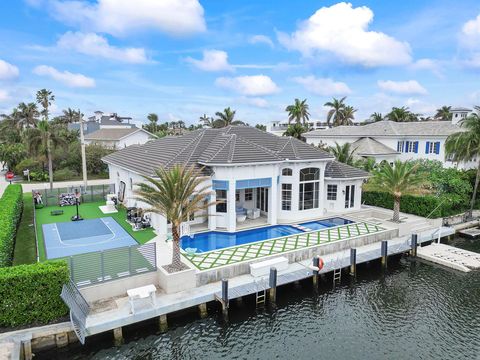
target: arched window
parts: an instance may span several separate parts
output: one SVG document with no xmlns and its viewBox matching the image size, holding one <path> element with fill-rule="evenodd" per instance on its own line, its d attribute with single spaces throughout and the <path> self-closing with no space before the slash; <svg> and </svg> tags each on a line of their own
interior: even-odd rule
<svg viewBox="0 0 480 360">
<path fill-rule="evenodd" d="M 282 176 L 292 176 L 292 169 L 290 168 L 284 168 L 282 171 Z"/>
<path fill-rule="evenodd" d="M 320 207 L 319 206 L 319 190 L 320 168 L 305 168 L 300 171 L 299 198 L 299 210 L 306 210 Z"/>
</svg>

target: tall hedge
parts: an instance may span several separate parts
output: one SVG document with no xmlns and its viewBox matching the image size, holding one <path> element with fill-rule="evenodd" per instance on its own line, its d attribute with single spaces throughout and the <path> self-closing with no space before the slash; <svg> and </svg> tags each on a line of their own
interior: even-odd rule
<svg viewBox="0 0 480 360">
<path fill-rule="evenodd" d="M 21 185 L 8 185 L 4 192 L 3 196 L 0 199 L 0 267 L 11 266 L 12 264 L 16 233 L 19 222 L 20 221 L 23 209 L 23 204 L 22 189 Z"/>
<path fill-rule="evenodd" d="M 424 217 L 430 216 L 430 218 L 435 218 L 448 216 L 456 214 L 465 210 L 463 201 L 458 201 L 445 197 L 440 197 L 432 195 L 423 195 L 419 196 L 413 195 L 404 195 L 401 197 L 400 210 L 402 212 L 412 214 Z M 365 204 L 389 209 L 393 209 L 393 196 L 387 192 L 363 191 L 362 196 L 362 200 Z"/>
<path fill-rule="evenodd" d="M 0 268 L 0 326 L 16 326 L 28 324 L 38 324 L 45 323 L 59 318 L 67 314 L 67 308 L 60 297 L 62 285 L 69 281 L 69 273 L 66 261 L 51 261 L 48 262 L 10 267 Z"/>
</svg>

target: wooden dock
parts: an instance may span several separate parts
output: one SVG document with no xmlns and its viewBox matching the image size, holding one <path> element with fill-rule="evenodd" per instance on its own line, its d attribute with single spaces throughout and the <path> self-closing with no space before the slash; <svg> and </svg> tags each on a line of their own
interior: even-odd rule
<svg viewBox="0 0 480 360">
<path fill-rule="evenodd" d="M 472 270 L 476 270 L 480 269 L 480 254 L 457 248 L 448 245 L 432 243 L 434 244 L 418 249 L 417 254 L 419 258 L 433 262 L 454 269 L 465 272 L 469 272 Z"/>
<path fill-rule="evenodd" d="M 467 229 L 459 230 L 458 233 L 462 236 L 475 239 L 480 237 L 480 228 L 471 228 Z"/>
</svg>

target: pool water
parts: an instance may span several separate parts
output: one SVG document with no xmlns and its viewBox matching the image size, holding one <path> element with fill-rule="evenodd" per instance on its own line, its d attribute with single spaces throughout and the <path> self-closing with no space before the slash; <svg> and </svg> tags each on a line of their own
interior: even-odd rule
<svg viewBox="0 0 480 360">
<path fill-rule="evenodd" d="M 186 236 L 181 238 L 181 248 L 185 250 L 189 248 L 192 249 L 196 249 L 196 252 L 205 252 L 224 248 L 231 247 L 264 240 L 301 233 L 304 231 L 289 225 L 275 225 L 266 227 L 259 228 L 232 233 L 224 232 L 212 231 L 196 234 L 191 237 Z"/>
<path fill-rule="evenodd" d="M 304 223 L 299 224 L 306 228 L 313 230 L 320 230 L 326 228 L 343 225 L 349 224 L 354 222 L 354 221 L 338 217 L 333 217 L 335 218 L 323 219 L 325 220 L 312 221 Z"/>
</svg>

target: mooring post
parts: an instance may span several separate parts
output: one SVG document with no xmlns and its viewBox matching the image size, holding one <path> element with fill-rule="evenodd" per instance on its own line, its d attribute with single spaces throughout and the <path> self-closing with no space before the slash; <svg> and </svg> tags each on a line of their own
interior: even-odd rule
<svg viewBox="0 0 480 360">
<path fill-rule="evenodd" d="M 313 270 L 313 276 L 312 278 L 314 289 L 317 289 L 318 287 L 318 282 L 319 270 L 315 270 Z M 313 267 L 317 268 L 318 269 L 319 268 L 320 258 L 319 256 L 315 256 L 313 259 Z"/>
<path fill-rule="evenodd" d="M 199 314 L 201 319 L 203 319 L 207 317 L 208 316 L 207 305 L 206 303 L 202 303 L 198 305 Z"/>
<path fill-rule="evenodd" d="M 270 268 L 269 283 L 269 288 L 270 286 L 269 293 L 269 301 L 273 306 L 276 302 L 276 297 L 277 277 L 277 270 L 275 267 L 271 267 L 273 268 Z"/>
<path fill-rule="evenodd" d="M 228 290 L 228 279 L 222 279 L 222 311 L 224 318 L 228 318 L 228 309 L 229 305 Z"/>
<path fill-rule="evenodd" d="M 381 244 L 381 263 L 384 268 L 386 268 L 387 264 L 388 248 L 388 242 L 386 241 L 382 241 Z"/>
<path fill-rule="evenodd" d="M 115 346 L 119 346 L 123 344 L 124 342 L 122 328 L 123 327 L 113 328 L 114 344 Z"/>
<path fill-rule="evenodd" d="M 168 327 L 167 314 L 163 314 L 159 316 L 159 331 L 162 332 L 162 333 L 167 331 L 168 329 Z"/>
<path fill-rule="evenodd" d="M 418 234 L 412 234 L 411 237 L 411 250 L 410 252 L 411 256 L 415 257 L 417 254 L 418 238 Z"/>
<path fill-rule="evenodd" d="M 22 357 L 26 360 L 32 360 L 33 358 L 32 348 L 31 344 L 31 340 L 26 340 L 21 342 L 23 349 L 22 348 L 24 356 Z"/>
<path fill-rule="evenodd" d="M 350 274 L 351 276 L 355 276 L 356 274 L 356 261 L 357 249 L 355 248 L 351 248 L 350 251 Z"/>
</svg>

